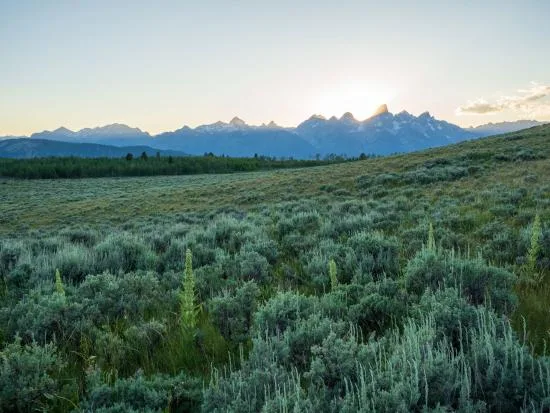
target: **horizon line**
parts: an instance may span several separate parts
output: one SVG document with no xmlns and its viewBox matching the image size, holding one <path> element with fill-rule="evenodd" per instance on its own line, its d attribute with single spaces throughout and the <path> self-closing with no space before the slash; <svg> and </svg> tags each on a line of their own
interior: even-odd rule
<svg viewBox="0 0 550 413">
<path fill-rule="evenodd" d="M 219 120 L 209 123 L 203 123 L 195 125 L 185 124 L 175 129 L 163 130 L 155 133 L 142 129 L 138 126 L 133 126 L 123 121 L 116 121 L 93 126 L 88 126 L 72 129 L 63 125 L 53 129 L 44 129 L 40 131 L 35 131 L 25 135 L 0 133 L 1 138 L 29 138 L 35 134 L 49 132 L 54 132 L 60 129 L 66 129 L 71 132 L 77 133 L 87 129 L 98 129 L 113 126 L 124 126 L 132 129 L 136 129 L 153 137 L 159 135 L 176 131 L 185 128 L 195 129 L 205 126 L 210 126 L 218 124 L 231 125 L 235 120 L 244 122 L 245 126 L 258 128 L 263 127 L 267 127 L 272 123 L 277 127 L 285 129 L 290 129 L 295 128 L 305 121 L 316 118 L 322 119 L 327 121 L 333 119 L 342 120 L 346 114 L 351 114 L 355 121 L 361 123 L 373 118 L 383 113 L 377 113 L 379 109 L 386 106 L 386 112 L 395 116 L 403 113 L 407 113 L 417 118 L 424 114 L 427 114 L 435 118 L 430 112 L 426 110 L 415 116 L 414 114 L 406 110 L 402 110 L 396 113 L 389 111 L 386 104 L 383 104 L 370 116 L 364 119 L 357 119 L 351 111 L 346 111 L 340 116 L 333 115 L 329 116 L 318 113 L 314 113 L 296 125 L 286 125 L 280 124 L 272 120 L 258 124 L 249 124 L 236 114 L 227 122 Z M 464 126 L 454 123 L 442 118 L 438 120 L 453 124 L 463 129 L 475 128 L 479 126 L 495 124 L 520 122 L 524 121 L 545 122 L 550 122 L 550 119 L 532 119 L 524 118 L 513 120 L 508 120 L 497 122 L 484 122 L 474 125 Z"/>
</svg>

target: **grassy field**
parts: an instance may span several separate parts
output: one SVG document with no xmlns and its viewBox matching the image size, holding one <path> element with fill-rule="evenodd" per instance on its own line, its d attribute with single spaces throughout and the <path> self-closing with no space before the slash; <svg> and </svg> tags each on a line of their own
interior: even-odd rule
<svg viewBox="0 0 550 413">
<path fill-rule="evenodd" d="M 465 157 L 469 166 L 484 166 L 483 170 L 455 181 L 451 185 L 446 181 L 410 185 L 406 190 L 414 190 L 415 197 L 434 203 L 439 198 L 447 196 L 465 201 L 474 192 L 489 191 L 499 184 L 509 189 L 525 188 L 531 194 L 535 191 L 541 192 L 539 202 L 549 199 L 549 184 L 544 179 L 550 175 L 550 145 L 549 141 L 550 128 L 546 126 L 532 131 L 516 134 L 511 138 L 501 137 L 465 142 L 458 145 L 415 153 L 343 164 L 304 169 L 217 175 L 116 178 L 101 178 L 70 180 L 17 180 L 5 179 L 0 181 L 1 229 L 3 233 L 78 223 L 121 223 L 135 218 L 195 211 L 211 211 L 231 207 L 247 210 L 279 202 L 305 198 L 326 201 L 365 198 L 382 199 L 396 195 L 384 193 L 385 187 L 377 188 L 365 196 L 364 188 L 359 188 L 356 181 L 359 176 L 375 177 L 381 174 L 413 171 L 435 158 L 454 159 Z M 483 211 L 487 206 L 488 199 L 481 199 L 479 205 L 463 205 L 465 209 L 477 207 Z M 535 159 L 513 159 L 523 151 L 531 151 Z M 499 153 L 511 158 L 498 161 L 494 159 Z"/>
<path fill-rule="evenodd" d="M 0 272 L 4 285 L 0 316 L 0 345 L 6 355 L 30 350 L 11 350 L 10 344 L 55 346 L 60 358 L 78 367 L 63 366 L 47 374 L 59 385 L 48 384 L 46 391 L 60 395 L 54 400 L 37 396 L 24 406 L 34 406 L 36 400 L 53 410 L 66 411 L 71 404 L 88 411 L 96 406 L 178 411 L 314 411 L 356 411 L 398 411 L 395 399 L 408 400 L 406 410 L 437 409 L 437 405 L 481 411 L 479 402 L 488 404 L 487 411 L 537 411 L 547 405 L 550 380 L 527 378 L 517 363 L 545 372 L 550 366 L 543 355 L 550 328 L 550 130 L 549 125 L 509 134 L 416 153 L 303 169 L 216 175 L 60 180 L 0 180 Z M 192 250 L 199 314 L 193 334 L 178 329 L 185 250 Z M 425 378 L 413 375 L 403 384 L 390 372 L 398 368 L 405 347 Z M 144 394 L 156 388 L 158 400 L 137 406 L 125 392 L 139 387 Z M 59 269 L 66 293 L 52 305 L 55 269 Z M 477 370 L 485 361 L 495 372 L 494 382 L 481 382 Z M 429 358 L 424 353 L 421 338 L 431 336 Z M 380 376 L 380 383 L 366 373 L 359 366 L 368 366 Z M 342 361 L 329 358 L 334 345 L 341 349 Z M 327 270 L 332 260 L 337 268 L 336 284 Z M 540 232 L 532 228 L 537 216 L 541 223 Z M 452 371 L 455 376 L 441 379 L 442 371 Z M 509 377 L 524 377 L 519 385 Z M 507 332 L 508 319 L 516 333 Z M 371 388 L 361 387 L 368 378 Z"/>
</svg>

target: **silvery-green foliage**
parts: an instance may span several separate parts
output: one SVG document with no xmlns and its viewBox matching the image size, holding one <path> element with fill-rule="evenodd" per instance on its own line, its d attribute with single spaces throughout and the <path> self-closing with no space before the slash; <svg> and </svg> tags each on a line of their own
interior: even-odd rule
<svg viewBox="0 0 550 413">
<path fill-rule="evenodd" d="M 342 336 L 349 331 L 349 324 L 342 322 L 335 322 L 315 314 L 306 318 L 298 319 L 282 333 L 278 335 L 268 335 L 267 330 L 264 334 L 260 332 L 255 336 L 253 348 L 246 361 L 241 361 L 240 369 L 226 372 L 215 375 L 210 387 L 206 390 L 203 411 L 253 412 L 272 409 L 276 406 L 288 408 L 291 404 L 290 411 L 302 405 L 306 409 L 318 403 L 313 399 L 306 400 L 304 391 L 296 382 L 299 378 L 299 372 L 304 371 L 310 363 L 313 355 L 312 348 L 323 343 L 324 339 L 334 331 L 338 336 Z"/>
<path fill-rule="evenodd" d="M 250 336 L 249 332 L 251 328 L 253 315 L 256 309 L 256 301 L 259 294 L 259 290 L 255 282 L 251 281 L 245 283 L 233 291 L 225 290 L 222 294 L 211 299 L 208 303 L 208 307 L 210 316 L 224 338 L 235 343 L 243 343 L 247 341 Z"/>
<path fill-rule="evenodd" d="M 356 284 L 342 285 L 336 290 L 324 295 L 321 299 L 322 312 L 332 318 L 344 320 L 356 325 L 367 335 L 374 333 L 380 334 L 386 329 L 400 322 L 407 315 L 409 304 L 409 298 L 398 282 L 388 278 L 379 281 L 365 284 Z"/>
<path fill-rule="evenodd" d="M 363 214 L 359 215 L 346 213 L 344 214 L 340 214 L 335 210 L 333 219 L 325 220 L 320 230 L 321 238 L 331 238 L 337 240 L 343 237 L 348 237 L 359 231 L 366 231 L 372 229 L 373 225 L 373 219 L 371 215 L 367 214 Z"/>
<path fill-rule="evenodd" d="M 78 411 L 87 412 L 164 412 L 168 407 L 174 411 L 196 411 L 200 406 L 202 386 L 200 380 L 192 378 L 183 373 L 171 376 L 161 374 L 145 377 L 143 373 L 139 371 L 131 377 L 118 379 L 112 384 L 105 381 L 100 371 L 93 371 L 88 375 L 87 382 L 89 390 L 87 397 L 80 404 Z"/>
<path fill-rule="evenodd" d="M 460 290 L 462 295 L 471 303 L 475 305 L 487 305 L 499 312 L 511 313 L 515 307 L 517 301 L 511 290 L 516 281 L 516 276 L 503 269 L 486 264 L 481 258 L 473 259 L 464 259 L 451 256 L 446 256 L 433 251 L 423 250 L 416 255 L 407 265 L 405 272 L 405 284 L 408 291 L 419 296 L 427 289 L 434 291 L 447 287 L 454 287 Z"/>
<path fill-rule="evenodd" d="M 29 255 L 29 252 L 26 247 L 24 243 L 20 241 L 5 241 L 0 244 L 0 276 L 5 277 L 12 271 L 25 255 Z"/>
<path fill-rule="evenodd" d="M 67 281 L 74 283 L 78 283 L 83 281 L 87 275 L 95 272 L 96 261 L 94 253 L 86 247 L 78 244 L 66 244 L 62 249 L 57 252 L 53 259 L 52 263 L 49 267 L 51 275 L 57 268 L 61 272 Z"/>
<path fill-rule="evenodd" d="M 272 336 L 282 333 L 299 319 L 306 318 L 317 311 L 319 305 L 317 297 L 309 297 L 292 292 L 281 292 L 276 295 L 257 310 L 254 316 L 254 331 L 258 334 L 265 334 Z"/>
<path fill-rule="evenodd" d="M 317 210 L 312 210 L 308 211 L 301 211 L 293 214 L 288 217 L 281 218 L 277 223 L 276 230 L 277 235 L 281 240 L 293 236 L 295 237 L 299 235 L 304 236 L 317 234 L 321 226 L 322 221 L 321 216 Z"/>
<path fill-rule="evenodd" d="M 161 273 L 169 270 L 176 271 L 183 271 L 184 267 L 184 261 L 182 258 L 185 254 L 187 247 L 185 242 L 181 240 L 177 239 L 172 239 L 169 243 L 166 248 L 159 257 L 157 269 Z"/>
<path fill-rule="evenodd" d="M 81 244 L 87 247 L 91 247 L 97 243 L 99 238 L 99 234 L 97 230 L 91 228 L 81 227 L 77 227 L 73 228 L 69 227 L 60 231 L 59 234 L 60 237 L 65 239 L 69 242 L 73 244 Z"/>
<path fill-rule="evenodd" d="M 138 236 L 125 233 L 117 233 L 109 236 L 95 247 L 96 261 L 96 272 L 109 271 L 113 273 L 134 271 L 140 269 L 150 269 L 154 268 L 156 258 L 152 251 L 143 242 Z"/>
<path fill-rule="evenodd" d="M 255 251 L 250 251 L 244 250 L 234 257 L 239 266 L 239 271 L 238 276 L 245 281 L 253 280 L 259 282 L 263 282 L 268 275 L 269 269 L 269 264 L 266 258 Z"/>
<path fill-rule="evenodd" d="M 377 340 L 362 341 L 353 330 L 337 328 L 337 324 L 313 318 L 309 321 L 302 319 L 280 336 L 258 336 L 252 355 L 240 367 L 216 378 L 205 394 L 203 409 L 218 411 L 226 405 L 230 411 L 259 411 L 263 408 L 273 409 L 273 393 L 278 407 L 282 411 L 292 411 L 297 404 L 319 412 L 397 412 L 420 411 L 534 411 L 548 408 L 550 399 L 550 360 L 546 358 L 535 359 L 514 334 L 507 320 L 482 307 L 475 308 L 465 319 L 471 325 L 463 327 L 459 325 L 460 342 L 456 346 L 441 327 L 447 320 L 446 315 L 440 316 L 432 298 L 427 298 L 428 313 L 404 323 L 403 330 L 395 329 Z M 301 364 L 287 364 L 286 360 L 307 352 L 293 354 L 290 348 L 295 340 L 289 340 L 294 332 L 314 330 L 325 323 L 331 329 L 317 340 L 314 333 L 303 335 L 309 338 L 308 358 Z M 460 299 L 456 292 L 448 291 L 445 296 L 434 297 L 456 302 Z"/>
<path fill-rule="evenodd" d="M 362 232 L 354 235 L 347 241 L 347 245 L 353 250 L 361 266 L 361 270 L 371 274 L 374 279 L 379 279 L 384 276 L 393 277 L 397 277 L 399 273 L 399 245 L 397 240 L 393 237 L 385 237 L 381 234 L 377 232 Z"/>
<path fill-rule="evenodd" d="M 32 282 L 33 268 L 29 263 L 21 263 L 14 268 L 6 275 L 5 275 L 3 280 L 4 284 L 4 290 L 8 299 L 12 298 L 14 302 L 21 298 L 29 289 Z"/>
<path fill-rule="evenodd" d="M 408 292 L 419 296 L 427 289 L 435 290 L 444 287 L 446 282 L 447 265 L 444 258 L 439 255 L 436 251 L 426 250 L 421 250 L 414 258 L 408 262 L 404 276 L 405 280 L 405 285 Z"/>
<path fill-rule="evenodd" d="M 260 230 L 245 220 L 239 220 L 230 216 L 222 216 L 209 226 L 205 232 L 201 234 L 197 234 L 197 242 L 208 242 L 212 248 L 218 247 L 232 254 L 239 252 L 244 244 L 248 241 L 252 241 Z"/>
<path fill-rule="evenodd" d="M 168 314 L 175 309 L 177 302 L 177 290 L 166 290 L 160 283 L 156 275 L 150 272 L 126 273 L 118 276 L 107 273 L 89 276 L 77 287 L 66 286 L 66 297 L 54 293 L 55 287 L 51 281 L 33 289 L 14 305 L 0 309 L 0 319 L 5 327 L 4 333 L 9 337 L 13 337 L 18 333 L 27 343 L 34 339 L 45 341 L 64 340 L 69 344 L 76 345 L 81 335 L 96 336 L 97 331 L 111 324 L 121 323 L 125 324 L 142 323 L 150 318 L 152 314 Z"/>
<path fill-rule="evenodd" d="M 4 327 L 4 333 L 7 338 L 13 338 L 18 334 L 25 343 L 31 343 L 34 339 L 47 342 L 52 341 L 56 338 L 62 340 L 69 334 L 70 330 L 68 319 L 68 308 L 66 298 L 58 294 L 54 294 L 54 286 L 52 282 L 38 286 L 29 291 L 24 297 L 10 306 L 0 308 L 0 318 L 1 322 Z"/>
<path fill-rule="evenodd" d="M 65 364 L 59 356 L 53 343 L 41 346 L 34 342 L 24 345 L 18 337 L 14 342 L 10 343 L 0 351 L 0 412 L 21 412 L 42 410 L 47 410 L 53 398 L 61 392 L 63 383 L 56 378 L 64 368 Z"/>
<path fill-rule="evenodd" d="M 148 314 L 173 310 L 177 304 L 177 291 L 166 291 L 162 289 L 158 278 L 153 272 L 140 272 L 117 275 L 106 273 L 90 276 L 85 281 L 74 294 L 74 300 L 82 302 L 86 309 L 85 317 L 99 324 L 120 319 L 127 319 L 134 320 L 146 318 Z"/>
<path fill-rule="evenodd" d="M 304 274 L 320 291 L 328 289 L 330 283 L 330 279 L 327 270 L 328 264 L 331 259 L 334 260 L 338 269 L 338 280 L 343 283 L 348 283 L 355 277 L 359 277 L 364 274 L 370 278 L 370 273 L 367 268 L 363 269 L 363 260 L 359 260 L 355 252 L 350 246 L 339 243 L 329 239 L 325 239 L 320 241 L 315 248 L 302 254 L 301 262 L 304 270 Z"/>
<path fill-rule="evenodd" d="M 475 327 L 477 320 L 476 310 L 460 293 L 458 289 L 452 287 L 434 291 L 429 290 L 421 296 L 419 303 L 411 307 L 411 316 L 420 322 L 425 316 L 425 314 L 432 314 L 434 323 L 433 325 L 436 331 L 436 338 L 439 339 L 447 338 L 454 348 L 459 349 L 466 343 L 463 336 L 469 329 Z"/>
</svg>

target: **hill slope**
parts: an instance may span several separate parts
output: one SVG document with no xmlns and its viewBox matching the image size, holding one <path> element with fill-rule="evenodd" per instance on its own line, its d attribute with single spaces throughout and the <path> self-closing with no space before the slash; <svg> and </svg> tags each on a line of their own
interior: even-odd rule
<svg viewBox="0 0 550 413">
<path fill-rule="evenodd" d="M 305 169 L 215 176 L 131 178 L 120 180 L 105 178 L 89 180 L 79 180 L 79 185 L 97 185 L 97 191 L 114 202 L 99 216 L 85 214 L 83 219 L 109 219 L 116 216 L 117 221 L 135 217 L 134 213 L 145 215 L 153 211 L 169 212 L 176 203 L 184 210 L 218 208 L 226 206 L 247 207 L 257 204 L 258 200 L 264 202 L 277 202 L 305 197 L 326 197 L 338 190 L 344 191 L 342 198 L 359 196 L 363 190 L 357 184 L 357 176 L 367 176 L 373 179 L 384 174 L 411 172 L 430 160 L 444 158 L 443 162 L 451 163 L 460 157 L 464 157 L 473 171 L 486 165 L 481 176 L 473 174 L 463 177 L 452 185 L 433 183 L 425 188 L 428 194 L 434 185 L 445 193 L 453 192 L 454 185 L 482 185 L 479 190 L 490 189 L 493 182 L 508 183 L 524 175 L 535 174 L 541 179 L 550 174 L 550 124 L 510 134 L 480 139 L 415 153 L 391 156 L 344 164 L 317 167 Z M 41 201 L 35 206 L 32 198 L 23 203 L 25 191 L 38 184 L 32 181 L 6 181 L 0 190 L 4 191 L 12 188 L 14 193 L 22 194 L 23 198 L 14 197 L 13 204 L 20 202 L 28 206 L 40 208 Z M 141 207 L 127 216 L 126 208 L 114 201 L 120 191 L 126 192 L 131 203 Z M 74 214 L 70 207 L 52 210 L 51 220 L 63 222 L 65 213 Z M 72 189 L 72 182 L 51 181 L 47 186 Z M 154 188 L 164 201 L 158 204 L 149 199 L 147 193 Z M 37 224 L 44 216 L 39 214 L 29 217 L 29 225 Z M 63 202 L 63 198 L 55 199 L 54 192 L 47 191 L 43 196 L 53 195 L 48 201 L 54 203 Z M 383 185 L 372 187 L 373 191 L 388 191 Z M 527 171 L 521 161 L 532 157 Z M 538 180 L 526 186 L 533 188 L 538 187 Z M 229 185 L 234 189 L 230 193 L 223 188 Z M 12 225 L 16 225 L 18 220 L 6 219 Z M 192 187 L 185 186 L 185 182 L 194 182 Z M 191 199 L 202 199 L 206 202 L 196 202 Z M 239 194 L 245 193 L 249 196 L 240 198 Z M 513 185 L 523 187 L 518 182 Z"/>
<path fill-rule="evenodd" d="M 46 139 L 28 138 L 22 138 L 18 139 L 8 139 L 0 141 L 0 158 L 17 158 L 21 159 L 30 158 L 56 157 L 107 158 L 120 158 L 125 156 L 130 153 L 137 157 L 144 152 L 149 156 L 155 156 L 159 150 L 146 146 L 127 146 L 121 147 L 91 143 L 64 142 Z M 184 156 L 186 153 L 168 150 L 162 150 L 160 154 L 165 155 Z"/>
</svg>

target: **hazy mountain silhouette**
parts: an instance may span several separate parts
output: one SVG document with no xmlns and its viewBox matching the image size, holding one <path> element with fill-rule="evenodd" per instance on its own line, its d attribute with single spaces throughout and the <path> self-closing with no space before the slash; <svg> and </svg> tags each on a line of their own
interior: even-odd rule
<svg viewBox="0 0 550 413">
<path fill-rule="evenodd" d="M 400 152 L 407 152 L 445 145 L 469 139 L 515 131 L 544 123 L 535 121 L 523 121 L 489 124 L 467 129 L 435 118 L 427 112 L 415 116 L 405 111 L 395 114 L 389 112 L 387 105 L 381 105 L 369 119 L 357 120 L 349 111 L 339 118 L 333 116 L 328 119 L 316 114 L 295 127 L 282 127 L 272 122 L 258 126 L 250 125 L 236 116 L 228 123 L 220 121 L 192 128 L 185 126 L 177 130 L 152 136 L 147 132 L 121 124 L 115 124 L 75 131 L 62 127 L 52 131 L 45 131 L 31 135 L 31 141 L 47 140 L 70 143 L 92 143 L 118 147 L 145 146 L 194 155 L 200 155 L 211 152 L 217 155 L 238 156 L 262 155 L 280 157 L 309 158 L 331 154 L 357 156 L 361 153 L 383 155 Z M 42 143 L 41 150 L 49 156 L 78 152 L 84 156 L 85 149 L 63 149 L 58 145 L 47 145 Z M 99 150 L 93 153 L 103 153 Z"/>
<path fill-rule="evenodd" d="M 475 127 L 471 127 L 466 129 L 480 136 L 488 136 L 507 133 L 515 132 L 520 130 L 529 128 L 545 124 L 550 122 L 541 122 L 534 120 L 520 120 L 511 122 L 490 123 L 486 124 Z"/>
<path fill-rule="evenodd" d="M 296 133 L 317 148 L 321 154 L 334 153 L 358 154 L 363 153 L 383 155 L 398 152 L 407 152 L 431 147 L 440 146 L 476 137 L 476 135 L 448 122 L 437 120 L 431 116 L 428 112 L 416 117 L 404 111 L 396 115 L 389 112 L 386 105 L 382 105 L 373 116 L 363 121 L 356 120 L 351 113 L 344 114 L 340 119 L 333 117 L 328 120 L 321 116 L 314 115 L 296 128 Z"/>
<path fill-rule="evenodd" d="M 114 158 L 124 157 L 131 152 L 136 158 L 144 152 L 149 156 L 155 156 L 158 151 L 164 156 L 172 155 L 175 156 L 182 156 L 187 155 L 183 152 L 171 151 L 162 151 L 146 146 L 131 146 L 123 147 L 111 146 L 93 143 L 64 142 L 45 139 L 35 139 L 23 138 L 21 139 L 8 139 L 0 141 L 0 158 L 17 158 L 54 157 L 67 157 L 69 156 L 87 158 L 97 158 L 101 157 Z"/>
<path fill-rule="evenodd" d="M 43 139 L 67 142 L 96 143 L 118 146 L 137 145 L 147 145 L 151 143 L 151 135 L 136 128 L 132 128 L 126 125 L 116 123 L 114 124 L 93 128 L 86 128 L 76 132 L 70 130 L 64 127 L 61 127 L 53 131 L 46 131 L 32 134 L 30 138 L 37 139 Z"/>
</svg>

